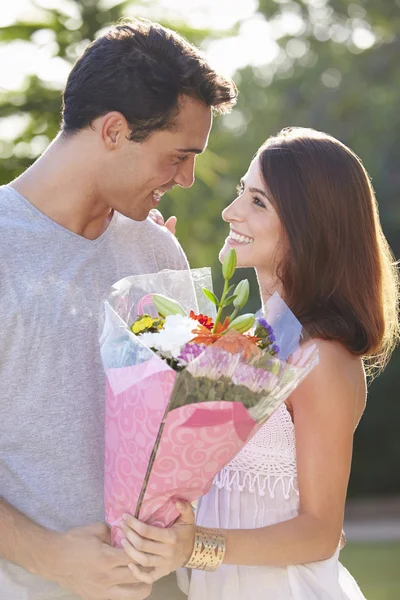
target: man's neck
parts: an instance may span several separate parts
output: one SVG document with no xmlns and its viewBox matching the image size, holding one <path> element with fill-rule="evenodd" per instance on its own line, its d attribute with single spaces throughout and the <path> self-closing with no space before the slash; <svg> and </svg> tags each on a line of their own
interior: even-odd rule
<svg viewBox="0 0 400 600">
<path fill-rule="evenodd" d="M 94 181 L 95 166 L 92 155 L 85 146 L 85 139 L 81 137 L 79 144 L 73 139 L 65 140 L 59 135 L 52 143 L 41 157 L 28 169 L 10 184 L 17 191 L 22 195 L 36 208 L 48 217 L 63 227 L 88 239 L 95 239 L 102 235 L 107 228 L 112 218 L 112 212 L 110 208 L 102 203 L 95 186 Z"/>
</svg>

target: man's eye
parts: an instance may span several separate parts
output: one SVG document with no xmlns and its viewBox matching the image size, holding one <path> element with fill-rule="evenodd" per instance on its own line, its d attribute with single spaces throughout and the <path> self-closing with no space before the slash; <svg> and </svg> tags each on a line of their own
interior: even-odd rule
<svg viewBox="0 0 400 600">
<path fill-rule="evenodd" d="M 180 156 L 176 157 L 176 158 L 178 162 L 182 162 L 186 160 L 187 159 L 189 155 L 183 155 L 185 156 Z"/>
</svg>

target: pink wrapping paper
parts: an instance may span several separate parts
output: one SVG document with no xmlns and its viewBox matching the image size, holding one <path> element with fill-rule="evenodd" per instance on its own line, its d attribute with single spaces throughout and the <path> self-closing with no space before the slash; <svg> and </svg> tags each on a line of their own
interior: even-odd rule
<svg viewBox="0 0 400 600">
<path fill-rule="evenodd" d="M 241 403 L 227 402 L 209 402 L 185 405 L 168 413 L 161 439 L 144 498 L 139 517 L 143 521 L 163 527 L 171 525 L 179 515 L 174 503 L 181 498 L 190 502 L 207 493 L 217 472 L 234 457 L 260 426 L 250 416 Z M 176 373 L 161 360 L 157 358 L 136 366 L 108 370 L 105 431 L 105 498 L 106 520 L 111 525 L 113 544 L 119 546 L 122 535 L 119 526 L 123 513 L 134 514 L 153 448 L 174 384 Z"/>
</svg>

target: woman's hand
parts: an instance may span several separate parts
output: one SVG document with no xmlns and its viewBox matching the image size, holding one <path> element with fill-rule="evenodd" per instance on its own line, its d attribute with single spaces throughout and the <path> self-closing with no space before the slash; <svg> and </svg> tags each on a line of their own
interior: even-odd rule
<svg viewBox="0 0 400 600">
<path fill-rule="evenodd" d="M 175 216 L 171 216 L 165 223 L 164 218 L 160 211 L 156 209 L 152 209 L 149 213 L 149 217 L 156 223 L 161 226 L 165 227 L 175 236 L 177 219 Z"/>
<path fill-rule="evenodd" d="M 136 579 L 144 583 L 150 584 L 187 563 L 191 556 L 193 550 L 195 537 L 195 521 L 193 507 L 188 502 L 179 502 L 176 506 L 181 515 L 173 526 L 165 529 L 148 525 L 129 515 L 124 516 L 122 528 L 125 537 L 122 541 L 123 548 L 133 562 L 128 565 Z"/>
</svg>

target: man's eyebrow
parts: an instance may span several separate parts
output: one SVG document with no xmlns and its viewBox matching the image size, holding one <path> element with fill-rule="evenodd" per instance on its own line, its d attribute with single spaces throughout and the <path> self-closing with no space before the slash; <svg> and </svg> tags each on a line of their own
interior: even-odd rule
<svg viewBox="0 0 400 600">
<path fill-rule="evenodd" d="M 252 193 L 257 193 L 263 196 L 268 200 L 269 200 L 269 198 L 265 191 L 261 190 L 262 189 L 251 187 L 253 188 L 249 188 L 249 191 Z M 245 186 L 245 182 L 243 178 L 241 179 L 240 180 L 240 184 L 244 186 Z"/>
<path fill-rule="evenodd" d="M 204 151 L 204 149 L 192 148 L 178 148 L 180 149 L 175 149 L 177 152 L 186 153 L 202 154 Z"/>
</svg>

